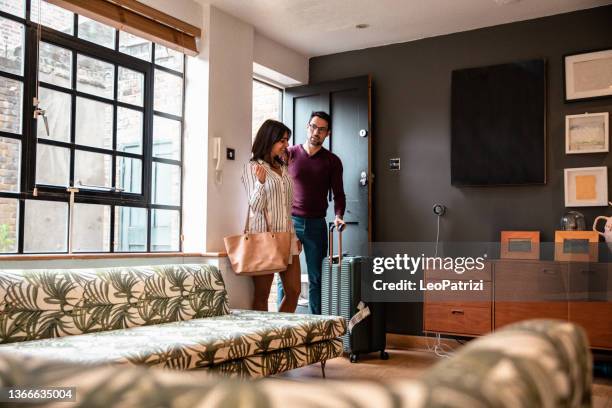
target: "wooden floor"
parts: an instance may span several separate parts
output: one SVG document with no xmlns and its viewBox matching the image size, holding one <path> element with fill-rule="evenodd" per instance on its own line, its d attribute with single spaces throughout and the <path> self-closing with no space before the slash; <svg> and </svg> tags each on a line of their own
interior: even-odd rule
<svg viewBox="0 0 612 408">
<path fill-rule="evenodd" d="M 417 378 L 431 365 L 443 358 L 425 350 L 410 350 L 388 349 L 390 359 L 385 361 L 378 359 L 378 353 L 360 357 L 359 363 L 351 364 L 347 357 L 338 358 L 328 361 L 326 367 L 326 374 L 328 379 L 373 379 L 378 380 L 388 378 Z M 612 408 L 612 379 L 595 378 L 593 388 L 593 408 Z M 279 376 L 287 378 L 321 378 L 321 370 L 320 363 L 285 373 Z"/>
</svg>

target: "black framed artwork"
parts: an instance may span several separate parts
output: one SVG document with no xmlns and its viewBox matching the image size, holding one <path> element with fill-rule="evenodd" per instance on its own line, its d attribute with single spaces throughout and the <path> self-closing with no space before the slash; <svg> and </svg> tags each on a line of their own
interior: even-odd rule
<svg viewBox="0 0 612 408">
<path fill-rule="evenodd" d="M 541 184 L 546 182 L 545 150 L 546 140 L 546 63 L 542 58 L 505 64 L 452 71 L 451 98 L 451 184 L 457 186 L 479 186 Z"/>
</svg>

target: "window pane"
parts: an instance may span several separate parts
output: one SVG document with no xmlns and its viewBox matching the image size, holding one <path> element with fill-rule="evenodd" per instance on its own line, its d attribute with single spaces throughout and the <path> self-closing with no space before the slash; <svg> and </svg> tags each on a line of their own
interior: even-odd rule
<svg viewBox="0 0 612 408">
<path fill-rule="evenodd" d="M 10 14 L 23 18 L 25 17 L 25 0 L 0 0 L 0 9 Z"/>
<path fill-rule="evenodd" d="M 142 182 L 142 161 L 138 159 L 124 157 L 118 156 L 116 164 L 117 177 L 116 182 L 116 186 L 122 189 L 126 192 L 138 194 L 141 194 L 142 190 L 141 188 Z"/>
<path fill-rule="evenodd" d="M 117 252 L 142 252 L 146 251 L 147 237 L 147 210 L 144 208 L 120 207 L 115 207 L 115 227 L 114 250 Z"/>
<path fill-rule="evenodd" d="M 154 116 L 153 133 L 153 157 L 177 160 L 180 160 L 181 148 L 181 123 L 178 121 L 158 116 Z"/>
<path fill-rule="evenodd" d="M 17 75 L 23 75 L 24 49 L 24 25 L 2 17 L 0 17 L 0 70 Z"/>
<path fill-rule="evenodd" d="M 114 85 L 114 68 L 113 64 L 107 63 L 97 59 L 88 57 L 77 53 L 77 90 L 83 92 L 111 99 L 114 97 L 113 93 Z"/>
<path fill-rule="evenodd" d="M 279 89 L 257 81 L 253 81 L 252 128 L 252 139 L 253 141 L 258 130 L 265 120 L 270 119 L 281 120 L 280 116 L 281 100 L 282 93 Z"/>
<path fill-rule="evenodd" d="M 108 149 L 112 149 L 113 106 L 109 104 L 96 101 L 87 98 L 77 97 L 76 116 L 75 140 L 77 144 Z"/>
<path fill-rule="evenodd" d="M 22 103 L 23 91 L 23 86 L 22 82 L 6 78 L 0 76 L 0 131 L 4 131 L 10 133 L 21 134 L 22 130 L 22 113 L 23 107 Z"/>
<path fill-rule="evenodd" d="M 21 141 L 9 138 L 0 137 L 0 191 L 7 192 L 20 192 L 20 172 L 21 150 Z M 2 232 L 0 230 L 0 246 L 1 244 L 1 236 Z"/>
<path fill-rule="evenodd" d="M 154 108 L 155 110 L 179 116 L 182 114 L 182 98 L 183 86 L 182 79 L 178 76 L 164 72 L 159 70 L 155 70 L 154 93 Z"/>
<path fill-rule="evenodd" d="M 19 215 L 18 200 L 0 197 L 0 253 L 12 253 L 17 252 L 18 246 L 18 219 Z"/>
<path fill-rule="evenodd" d="M 179 211 L 173 210 L 152 209 L 151 222 L 151 251 L 179 251 L 180 221 Z"/>
<path fill-rule="evenodd" d="M 77 150 L 75 152 L 75 184 L 83 186 L 83 188 L 93 189 L 100 188 L 111 188 L 111 181 L 112 156 L 108 155 Z"/>
<path fill-rule="evenodd" d="M 37 147 L 36 168 L 36 184 L 67 186 L 69 185 L 70 165 L 70 149 L 38 143 Z"/>
<path fill-rule="evenodd" d="M 78 18 L 78 37 L 85 40 L 113 49 L 115 49 L 115 30 L 114 28 L 83 16 L 79 15 Z"/>
<path fill-rule="evenodd" d="M 180 191 L 181 175 L 179 166 L 163 163 L 153 162 L 153 173 L 152 177 L 153 193 L 153 204 L 172 205 L 180 206 Z"/>
<path fill-rule="evenodd" d="M 151 55 L 152 43 L 146 40 L 132 34 L 120 31 L 119 36 L 119 50 L 121 52 L 146 61 L 151 62 Z"/>
<path fill-rule="evenodd" d="M 70 50 L 43 42 L 40 43 L 39 68 L 39 77 L 40 81 L 68 88 L 72 87 L 71 81 L 72 77 L 72 53 Z"/>
<path fill-rule="evenodd" d="M 50 4 L 45 1 L 35 0 L 31 0 L 31 21 L 39 23 L 39 13 L 42 17 L 41 24 L 59 31 L 72 35 L 74 31 L 74 14 L 71 12 L 60 7 Z"/>
<path fill-rule="evenodd" d="M 26 200 L 25 207 L 24 252 L 30 253 L 35 252 L 67 252 L 68 205 L 68 203 L 64 202 L 41 201 L 37 200 Z"/>
<path fill-rule="evenodd" d="M 171 49 L 159 44 L 155 44 L 155 64 L 171 69 L 178 71 L 183 72 L 183 68 L 184 56 L 181 52 Z"/>
<path fill-rule="evenodd" d="M 117 107 L 117 150 L 120 151 L 138 154 L 142 154 L 143 126 L 143 116 L 142 112 L 121 107 Z"/>
<path fill-rule="evenodd" d="M 108 252 L 110 249 L 110 206 L 78 203 L 75 203 L 74 207 L 73 228 L 73 251 L 78 252 Z"/>
<path fill-rule="evenodd" d="M 39 95 L 40 101 L 40 107 L 45 110 L 49 129 L 49 134 L 47 134 L 43 118 L 39 116 L 37 120 L 37 137 L 65 142 L 70 142 L 71 95 L 67 93 L 60 92 L 42 87 L 40 87 Z"/>
<path fill-rule="evenodd" d="M 144 92 L 144 74 L 123 67 L 119 67 L 118 72 L 118 101 L 136 105 L 143 106 Z"/>
</svg>

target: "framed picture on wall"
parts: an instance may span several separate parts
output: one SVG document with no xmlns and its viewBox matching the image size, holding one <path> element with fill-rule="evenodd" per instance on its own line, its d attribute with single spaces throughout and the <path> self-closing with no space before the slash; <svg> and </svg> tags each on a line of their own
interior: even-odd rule
<svg viewBox="0 0 612 408">
<path fill-rule="evenodd" d="M 566 129 L 565 133 L 566 139 L 566 154 L 592 153 L 609 152 L 609 115 L 607 111 L 603 113 L 589 113 L 577 115 L 566 115 Z"/>
<path fill-rule="evenodd" d="M 608 189 L 607 166 L 599 167 L 569 168 L 564 170 L 565 207 L 571 207 L 604 206 L 608 206 Z"/>
<path fill-rule="evenodd" d="M 564 56 L 565 82 L 565 100 L 569 101 L 612 96 L 612 49 L 600 51 Z"/>
</svg>

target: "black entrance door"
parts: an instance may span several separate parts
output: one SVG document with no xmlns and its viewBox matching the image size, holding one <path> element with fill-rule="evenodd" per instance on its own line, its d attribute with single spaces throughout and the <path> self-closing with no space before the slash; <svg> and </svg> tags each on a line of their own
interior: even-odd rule
<svg viewBox="0 0 612 408">
<path fill-rule="evenodd" d="M 371 116 L 370 112 L 371 80 L 369 76 L 357 77 L 285 89 L 283 121 L 293 130 L 293 144 L 305 143 L 306 137 L 306 127 L 312 111 L 327 111 L 332 117 L 333 129 L 323 146 L 339 156 L 343 164 L 343 179 L 347 206 L 344 218 L 347 224 L 343 239 L 343 251 L 351 255 L 366 255 L 367 244 L 371 239 L 371 164 Z M 334 219 L 333 202 L 329 203 L 327 221 L 331 223 Z"/>
</svg>

